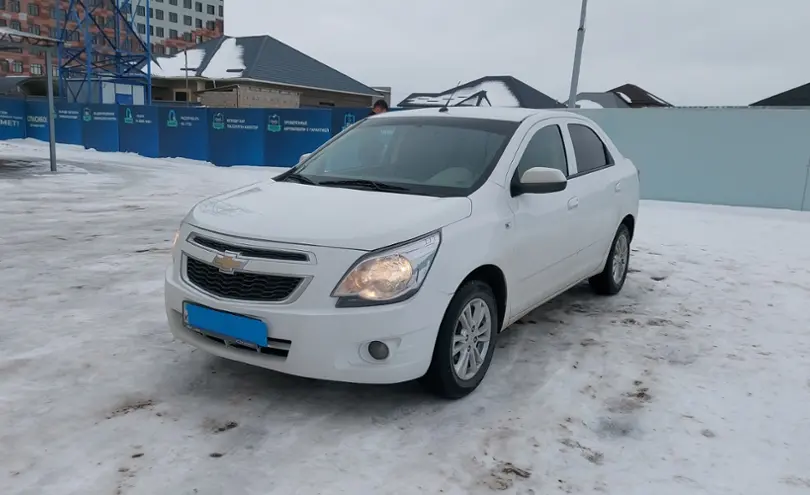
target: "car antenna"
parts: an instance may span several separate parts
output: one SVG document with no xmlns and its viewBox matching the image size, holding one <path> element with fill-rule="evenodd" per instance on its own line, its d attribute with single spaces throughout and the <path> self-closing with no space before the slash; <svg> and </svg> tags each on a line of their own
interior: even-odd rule
<svg viewBox="0 0 810 495">
<path fill-rule="evenodd" d="M 439 110 L 440 113 L 444 113 L 448 111 L 448 106 L 453 97 L 460 86 L 461 85 L 461 81 L 459 81 L 456 86 L 448 97 L 445 103 Z"/>
</svg>

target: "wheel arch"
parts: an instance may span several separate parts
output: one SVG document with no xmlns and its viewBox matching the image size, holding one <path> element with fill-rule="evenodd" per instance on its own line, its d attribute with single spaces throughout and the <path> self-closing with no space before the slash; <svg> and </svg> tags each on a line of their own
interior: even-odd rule
<svg viewBox="0 0 810 495">
<path fill-rule="evenodd" d="M 491 288 L 496 299 L 499 325 L 498 324 L 499 331 L 502 329 L 506 316 L 508 289 L 505 276 L 502 270 L 497 266 L 493 264 L 486 264 L 478 267 L 470 272 L 462 281 L 459 285 L 459 288 L 470 281 L 477 280 L 485 283 Z"/>
<path fill-rule="evenodd" d="M 634 237 L 635 223 L 635 219 L 632 214 L 629 214 L 624 217 L 620 223 L 620 225 L 624 225 L 628 228 L 630 236 L 630 241 L 632 241 Z"/>
</svg>

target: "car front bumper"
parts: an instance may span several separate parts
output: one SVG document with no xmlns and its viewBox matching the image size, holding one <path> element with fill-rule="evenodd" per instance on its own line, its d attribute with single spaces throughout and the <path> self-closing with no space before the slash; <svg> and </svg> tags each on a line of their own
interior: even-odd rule
<svg viewBox="0 0 810 495">
<path fill-rule="evenodd" d="M 316 282 L 320 277 L 316 275 L 300 297 L 289 304 L 271 304 L 221 299 L 199 289 L 184 278 L 182 263 L 176 262 L 167 270 L 165 280 L 165 302 L 170 331 L 179 339 L 214 355 L 288 374 L 317 379 L 357 383 L 382 384 L 408 381 L 423 376 L 429 367 L 439 326 L 452 295 L 423 288 L 412 299 L 396 304 L 356 308 L 336 308 L 334 299 L 325 290 L 335 286 L 339 277 L 332 275 L 333 280 Z M 246 348 L 201 332 L 186 325 L 183 313 L 184 303 L 192 303 L 216 310 L 251 317 L 263 321 L 268 329 L 268 346 L 260 349 Z M 368 354 L 368 344 L 373 341 L 385 342 L 391 352 L 385 360 L 375 360 Z M 341 273 L 348 268 L 348 264 L 333 273 Z M 321 259 L 328 257 L 319 252 Z"/>
</svg>

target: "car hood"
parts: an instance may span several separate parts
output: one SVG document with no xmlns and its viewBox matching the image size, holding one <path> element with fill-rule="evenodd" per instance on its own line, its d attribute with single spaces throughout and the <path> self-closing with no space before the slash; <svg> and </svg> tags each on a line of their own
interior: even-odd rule
<svg viewBox="0 0 810 495">
<path fill-rule="evenodd" d="M 466 197 L 441 198 L 334 187 L 316 186 L 270 180 L 241 188 L 200 202 L 189 213 L 185 221 L 199 228 L 227 235 L 278 242 L 369 251 L 414 238 L 468 217 L 472 210 L 471 201 Z"/>
</svg>

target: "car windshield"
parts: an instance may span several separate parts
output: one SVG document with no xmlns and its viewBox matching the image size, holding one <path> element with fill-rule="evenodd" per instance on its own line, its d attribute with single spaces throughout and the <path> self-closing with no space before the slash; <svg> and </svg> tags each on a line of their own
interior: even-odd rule
<svg viewBox="0 0 810 495">
<path fill-rule="evenodd" d="M 370 118 L 349 129 L 304 162 L 276 179 L 318 186 L 359 188 L 406 194 L 438 196 L 467 196 L 483 184 L 487 179 L 519 124 L 515 122 L 454 117 L 440 114 L 435 116 Z"/>
</svg>

